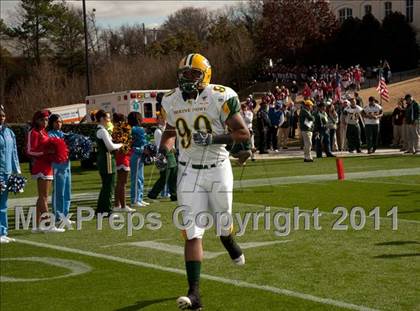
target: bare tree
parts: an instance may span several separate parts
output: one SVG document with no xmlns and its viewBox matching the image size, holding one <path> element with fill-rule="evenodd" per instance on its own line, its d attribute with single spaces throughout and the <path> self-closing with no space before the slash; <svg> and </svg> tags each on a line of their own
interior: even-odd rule
<svg viewBox="0 0 420 311">
<path fill-rule="evenodd" d="M 191 7 L 186 7 L 188 8 L 183 8 L 170 15 L 164 23 L 162 29 L 168 34 L 187 33 L 191 33 L 195 35 L 198 41 L 203 41 L 207 38 L 209 23 L 209 18 L 208 11 L 204 9 L 200 9 Z"/>
</svg>

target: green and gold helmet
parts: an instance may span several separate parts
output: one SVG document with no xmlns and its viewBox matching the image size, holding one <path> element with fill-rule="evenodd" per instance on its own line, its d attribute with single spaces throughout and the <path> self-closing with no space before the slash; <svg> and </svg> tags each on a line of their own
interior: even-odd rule
<svg viewBox="0 0 420 311">
<path fill-rule="evenodd" d="M 190 93 L 199 90 L 203 89 L 210 83 L 211 75 L 211 66 L 209 62 L 205 57 L 197 53 L 193 53 L 183 58 L 179 64 L 177 72 L 177 77 L 178 85 L 183 92 Z"/>
</svg>

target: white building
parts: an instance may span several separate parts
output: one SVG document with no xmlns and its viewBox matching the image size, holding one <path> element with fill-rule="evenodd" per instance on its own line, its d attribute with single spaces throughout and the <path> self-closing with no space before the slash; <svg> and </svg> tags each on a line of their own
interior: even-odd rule
<svg viewBox="0 0 420 311">
<path fill-rule="evenodd" d="M 418 41 L 420 41 L 420 0 L 344 0 L 330 0 L 330 5 L 332 10 L 336 15 L 338 20 L 342 21 L 350 17 L 358 18 L 362 19 L 366 13 L 372 13 L 381 22 L 386 16 L 392 12 L 398 11 L 405 15 L 407 19 L 413 26 L 416 29 Z"/>
</svg>

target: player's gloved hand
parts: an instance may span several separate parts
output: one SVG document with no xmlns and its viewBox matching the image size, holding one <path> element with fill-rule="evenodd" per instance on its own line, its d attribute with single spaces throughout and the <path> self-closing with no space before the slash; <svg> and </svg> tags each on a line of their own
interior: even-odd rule
<svg viewBox="0 0 420 311">
<path fill-rule="evenodd" d="M 202 131 L 196 131 L 198 132 L 194 132 L 192 137 L 195 144 L 198 145 L 203 146 L 207 146 L 213 143 L 213 136 L 211 133 L 207 133 Z"/>
<path fill-rule="evenodd" d="M 242 143 L 234 143 L 230 151 L 231 155 L 231 156 L 237 159 L 239 165 L 241 166 L 245 165 L 248 158 L 252 156 L 252 152 L 250 148 L 251 146 L 250 142 L 244 142 Z"/>
<path fill-rule="evenodd" d="M 157 168 L 161 171 L 165 170 L 167 166 L 167 161 L 166 156 L 162 153 L 158 153 L 156 156 L 155 160 L 155 164 Z"/>
</svg>

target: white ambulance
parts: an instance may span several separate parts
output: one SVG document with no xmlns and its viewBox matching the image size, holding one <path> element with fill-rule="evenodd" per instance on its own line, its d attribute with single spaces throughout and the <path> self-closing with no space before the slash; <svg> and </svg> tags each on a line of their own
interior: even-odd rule
<svg viewBox="0 0 420 311">
<path fill-rule="evenodd" d="M 52 114 L 56 114 L 60 115 L 63 120 L 63 123 L 79 123 L 86 116 L 87 112 L 86 108 L 86 104 L 82 103 L 78 104 L 77 104 L 61 106 L 55 107 L 45 108 L 45 110 L 49 110 Z"/>
<path fill-rule="evenodd" d="M 126 90 L 128 91 L 115 92 L 103 94 L 87 96 L 86 99 L 86 106 L 89 114 L 94 113 L 101 109 L 111 113 L 121 113 L 126 116 L 133 111 L 140 112 L 143 117 L 143 123 L 150 124 L 156 124 L 157 122 L 156 112 L 160 112 L 161 100 L 164 94 L 170 90 Z"/>
</svg>

